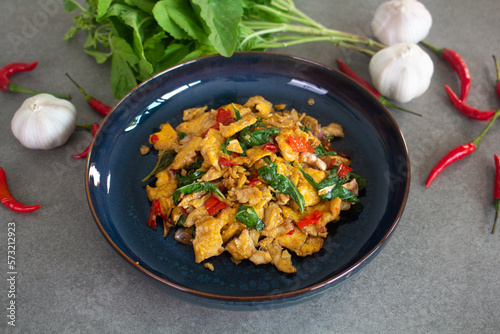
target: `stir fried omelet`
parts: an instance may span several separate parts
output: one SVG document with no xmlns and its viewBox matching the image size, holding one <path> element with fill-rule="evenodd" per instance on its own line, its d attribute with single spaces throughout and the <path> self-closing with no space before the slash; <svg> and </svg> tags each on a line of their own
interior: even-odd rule
<svg viewBox="0 0 500 334">
<path fill-rule="evenodd" d="M 244 105 L 232 104 L 209 110 L 207 106 L 184 110 L 183 122 L 174 129 L 168 122 L 160 126 L 160 130 L 150 136 L 149 141 L 158 152 L 158 165 L 144 181 L 155 176 L 155 186 L 145 186 L 152 205 L 147 224 L 156 230 L 156 218 L 162 217 L 165 237 L 175 225 L 175 240 L 193 246 L 195 262 L 199 263 L 228 251 L 235 264 L 247 259 L 257 265 L 270 263 L 284 273 L 295 273 L 291 253 L 304 257 L 320 251 L 328 233 L 326 224 L 338 221 L 341 210 L 361 207 L 357 194 L 365 183 L 364 179 L 353 173 L 348 156 L 329 147 L 332 137 L 344 137 L 342 127 L 335 123 L 322 127 L 316 119 L 281 105 L 274 105 L 260 96 L 253 96 Z M 208 261 L 204 266 L 212 268 Z"/>
</svg>

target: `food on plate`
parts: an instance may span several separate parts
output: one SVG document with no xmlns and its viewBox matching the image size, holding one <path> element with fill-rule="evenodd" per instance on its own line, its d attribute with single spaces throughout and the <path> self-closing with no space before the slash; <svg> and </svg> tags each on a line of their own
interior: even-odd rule
<svg viewBox="0 0 500 334">
<path fill-rule="evenodd" d="M 358 195 L 366 181 L 352 172 L 351 163 L 348 155 L 338 152 L 330 146 L 331 139 L 345 136 L 341 125 L 333 123 L 324 127 L 314 118 L 294 109 L 287 110 L 284 104 L 275 105 L 260 96 L 253 96 L 243 105 L 232 103 L 213 110 L 205 106 L 183 110 L 183 122 L 174 128 L 170 123 L 161 124 L 159 131 L 150 135 L 149 142 L 158 153 L 158 164 L 143 181 L 156 177 L 154 186 L 146 185 L 148 197 L 151 202 L 151 212 L 146 225 L 156 230 L 158 217 L 163 219 L 164 237 L 175 227 L 174 239 L 193 248 L 195 262 L 199 263 L 225 252 L 229 253 L 235 264 L 247 259 L 257 265 L 270 263 L 282 272 L 293 273 L 297 271 L 292 262 L 292 253 L 304 258 L 322 249 L 324 241 L 328 234 L 327 224 L 339 221 L 341 211 L 362 208 Z M 207 269 L 214 270 L 213 264 L 206 264 Z"/>
</svg>

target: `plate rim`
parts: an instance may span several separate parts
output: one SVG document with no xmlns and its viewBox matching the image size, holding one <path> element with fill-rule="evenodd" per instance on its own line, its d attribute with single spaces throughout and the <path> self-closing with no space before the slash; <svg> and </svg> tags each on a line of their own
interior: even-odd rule
<svg viewBox="0 0 500 334">
<path fill-rule="evenodd" d="M 247 303 L 276 302 L 292 300 L 309 292 L 313 294 L 337 286 L 336 282 L 341 282 L 351 277 L 370 262 L 371 258 L 375 257 L 387 243 L 402 217 L 408 198 L 411 180 L 411 167 L 407 143 L 399 126 L 391 112 L 370 92 L 364 87 L 343 73 L 334 68 L 313 60 L 299 56 L 277 52 L 261 51 L 242 51 L 233 53 L 237 55 L 256 54 L 262 57 L 273 56 L 291 58 L 298 61 L 321 67 L 328 71 L 332 71 L 348 80 L 359 89 L 371 95 L 374 103 L 378 103 L 391 123 L 402 144 L 407 171 L 402 201 L 397 213 L 389 229 L 374 247 L 361 258 L 354 263 L 350 265 L 339 274 L 315 284 L 291 291 L 271 295 L 249 296 L 236 296 L 222 295 L 195 290 L 175 283 L 161 277 L 151 272 L 132 259 L 114 242 L 105 229 L 97 216 L 90 194 L 90 162 L 94 147 L 103 125 L 118 106 L 136 90 L 158 77 L 183 66 L 210 58 L 219 58 L 224 59 L 224 57 L 216 54 L 195 58 L 170 67 L 152 76 L 140 83 L 121 98 L 112 108 L 102 121 L 90 145 L 86 162 L 85 183 L 86 197 L 94 219 L 99 229 L 107 241 L 117 253 L 135 268 L 150 278 L 162 284 L 179 292 L 204 299 L 226 303 L 233 303 L 240 304 Z"/>
</svg>

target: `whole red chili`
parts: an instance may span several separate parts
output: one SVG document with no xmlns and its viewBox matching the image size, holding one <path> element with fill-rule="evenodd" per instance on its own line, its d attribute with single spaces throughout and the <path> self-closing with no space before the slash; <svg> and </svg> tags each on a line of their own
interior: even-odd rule
<svg viewBox="0 0 500 334">
<path fill-rule="evenodd" d="M 99 127 L 99 125 L 95 123 L 94 123 L 89 126 L 87 125 L 77 125 L 77 126 L 88 129 L 90 126 L 90 130 L 92 131 L 92 136 L 94 137 Z M 71 156 L 78 159 L 81 159 L 87 157 L 89 149 L 91 144 L 89 144 L 83 152 L 79 154 L 73 155 Z"/>
<path fill-rule="evenodd" d="M 21 203 L 16 200 L 10 192 L 7 185 L 6 174 L 3 168 L 0 166 L 0 200 L 3 205 L 8 208 L 16 212 L 31 212 L 39 209 L 42 205 L 26 205 Z"/>
<path fill-rule="evenodd" d="M 492 119 L 479 135 L 472 141 L 464 145 L 456 147 L 443 156 L 434 167 L 431 171 L 429 175 L 426 184 L 427 188 L 439 174 L 446 168 L 455 162 L 464 158 L 474 152 L 482 138 L 486 133 L 492 125 L 496 119 L 500 116 L 500 110 L 498 110 Z"/>
<path fill-rule="evenodd" d="M 379 92 L 364 79 L 358 75 L 344 62 L 339 59 L 336 59 L 338 65 L 342 72 L 355 81 L 361 85 L 369 91 L 379 99 L 383 105 L 407 112 L 418 116 L 422 117 L 422 115 L 418 113 L 414 112 L 398 106 L 389 101 Z"/>
<path fill-rule="evenodd" d="M 489 110 L 483 111 L 472 107 L 468 105 L 458 98 L 458 97 L 452 90 L 449 86 L 446 85 L 444 86 L 450 101 L 456 110 L 468 117 L 476 120 L 483 121 L 490 121 L 495 114 L 495 110 Z"/>
<path fill-rule="evenodd" d="M 495 172 L 494 190 L 494 194 L 495 216 L 494 223 L 491 232 L 492 235 L 494 233 L 500 210 L 500 157 L 496 154 L 494 155 L 495 165 Z"/>
<path fill-rule="evenodd" d="M 78 89 L 82 94 L 89 105 L 96 111 L 102 115 L 105 116 L 110 112 L 112 108 L 106 105 L 100 101 L 89 95 L 67 72 L 66 74 L 68 77 Z"/>
<path fill-rule="evenodd" d="M 19 86 L 15 84 L 10 81 L 10 76 L 16 73 L 22 72 L 31 71 L 38 65 L 38 61 L 34 61 L 36 62 L 30 63 L 17 62 L 8 64 L 0 68 L 0 89 L 1 89 L 7 92 L 15 92 L 32 94 L 36 94 L 45 93 L 40 91 L 24 88 Z M 66 94 L 49 93 L 56 97 L 70 99 L 71 95 Z"/>
<path fill-rule="evenodd" d="M 465 60 L 461 57 L 459 53 L 451 49 L 445 48 L 440 49 L 424 41 L 421 41 L 422 44 L 426 46 L 434 52 L 443 59 L 449 63 L 452 68 L 457 74 L 460 80 L 461 85 L 460 94 L 460 100 L 465 102 L 468 96 L 471 84 L 471 79 L 470 72 L 466 64 Z"/>
</svg>

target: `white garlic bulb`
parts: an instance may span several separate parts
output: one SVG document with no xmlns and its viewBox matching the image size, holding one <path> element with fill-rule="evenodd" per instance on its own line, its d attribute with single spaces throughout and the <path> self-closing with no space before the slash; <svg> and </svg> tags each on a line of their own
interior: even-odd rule
<svg viewBox="0 0 500 334">
<path fill-rule="evenodd" d="M 373 85 L 382 95 L 386 97 L 402 103 L 408 102 L 424 93 L 428 88 L 430 84 L 434 69 L 433 63 L 429 55 L 416 44 L 406 43 L 399 43 L 383 49 L 375 54 L 370 61 L 369 66 L 369 70 Z"/>
<path fill-rule="evenodd" d="M 75 129 L 76 123 L 76 110 L 72 103 L 66 100 L 55 97 L 49 94 L 38 94 L 25 100 L 21 106 L 16 112 L 11 122 L 11 130 L 15 137 L 20 141 L 23 146 L 33 149 L 41 149 L 48 150 L 63 145 L 69 138 Z"/>
<path fill-rule="evenodd" d="M 378 7 L 374 15 L 371 25 L 372 31 L 374 35 L 378 40 L 387 45 L 391 45 L 399 43 L 417 43 L 424 39 L 428 34 L 432 25 L 432 17 L 430 13 L 422 3 L 416 0 L 392 0 L 383 3 Z"/>
</svg>

